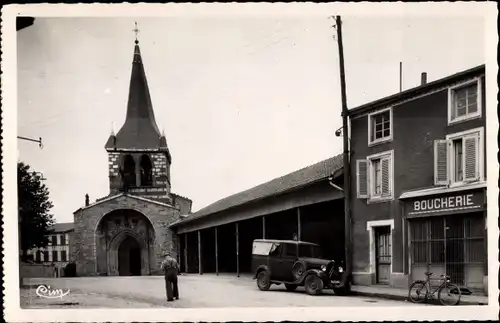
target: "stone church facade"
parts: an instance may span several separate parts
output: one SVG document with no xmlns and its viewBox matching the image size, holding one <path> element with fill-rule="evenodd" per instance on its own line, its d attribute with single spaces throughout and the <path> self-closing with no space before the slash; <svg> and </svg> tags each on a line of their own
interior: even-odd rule
<svg viewBox="0 0 500 323">
<path fill-rule="evenodd" d="M 85 206 L 74 212 L 75 233 L 72 248 L 72 260 L 76 263 L 77 275 L 82 276 L 104 275 L 109 276 L 151 275 L 159 273 L 159 266 L 167 252 L 178 258 L 178 244 L 175 233 L 167 226 L 180 220 L 181 216 L 191 213 L 191 200 L 171 192 L 170 168 L 172 160 L 165 136 L 160 133 L 156 123 L 138 41 L 135 44 L 126 117 L 125 122 L 117 134 L 111 133 L 105 146 L 108 156 L 110 194 L 90 204 L 86 198 Z"/>
</svg>

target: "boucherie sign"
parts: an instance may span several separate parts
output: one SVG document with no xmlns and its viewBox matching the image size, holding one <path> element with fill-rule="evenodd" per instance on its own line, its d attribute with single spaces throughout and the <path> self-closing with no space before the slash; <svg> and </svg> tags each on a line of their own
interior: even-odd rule
<svg viewBox="0 0 500 323">
<path fill-rule="evenodd" d="M 410 202 L 409 203 L 408 215 L 413 215 L 431 213 L 451 212 L 460 211 L 460 212 L 483 208 L 484 206 L 484 192 L 480 191 L 481 192 L 469 192 L 443 196 L 435 196 L 416 199 Z"/>
</svg>

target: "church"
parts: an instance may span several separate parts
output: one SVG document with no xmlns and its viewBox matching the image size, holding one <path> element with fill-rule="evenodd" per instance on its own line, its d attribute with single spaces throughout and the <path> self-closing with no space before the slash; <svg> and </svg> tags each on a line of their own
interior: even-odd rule
<svg viewBox="0 0 500 323">
<path fill-rule="evenodd" d="M 74 238 L 71 244 L 72 261 L 76 263 L 76 276 L 113 276 L 152 275 L 160 273 L 160 265 L 166 253 L 178 258 L 178 242 L 175 234 L 169 227 L 180 220 L 181 216 L 191 213 L 192 200 L 171 192 L 171 181 L 170 170 L 172 159 L 165 136 L 161 134 L 157 126 L 138 40 L 136 38 L 135 43 L 126 116 L 124 124 L 116 134 L 112 132 L 104 146 L 108 154 L 109 176 L 109 194 L 91 204 L 86 196 L 85 206 L 74 212 Z"/>
</svg>

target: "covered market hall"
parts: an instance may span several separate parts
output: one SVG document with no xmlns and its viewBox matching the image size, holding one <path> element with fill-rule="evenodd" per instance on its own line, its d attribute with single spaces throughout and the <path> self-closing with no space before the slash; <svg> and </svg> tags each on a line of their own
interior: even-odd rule
<svg viewBox="0 0 500 323">
<path fill-rule="evenodd" d="M 342 155 L 338 155 L 244 191 L 222 199 L 194 213 L 188 215 L 170 226 L 177 234 L 178 257 L 182 273 L 234 273 L 238 275 L 251 272 L 252 243 L 254 239 L 262 239 L 299 240 L 317 243 L 322 246 L 326 259 L 344 260 L 344 207 L 342 186 L 343 180 Z"/>
</svg>

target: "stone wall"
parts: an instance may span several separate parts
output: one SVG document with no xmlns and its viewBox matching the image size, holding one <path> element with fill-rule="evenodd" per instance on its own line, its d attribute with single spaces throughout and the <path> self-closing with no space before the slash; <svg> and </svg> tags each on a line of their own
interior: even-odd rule
<svg viewBox="0 0 500 323">
<path fill-rule="evenodd" d="M 137 211 L 144 215 L 149 221 L 153 227 L 155 236 L 153 250 L 153 255 L 150 267 L 152 275 L 157 272 L 166 252 L 169 252 L 176 256 L 177 252 L 176 240 L 173 232 L 167 227 L 172 223 L 179 220 L 180 216 L 180 211 L 176 208 L 151 202 L 143 201 L 133 197 L 124 195 L 111 200 L 102 202 L 86 208 L 78 210 L 74 216 L 75 229 L 72 256 L 76 263 L 78 276 L 92 276 L 98 274 L 96 257 L 97 249 L 95 232 L 102 218 L 107 214 L 113 211 L 123 209 L 129 209 Z"/>
<path fill-rule="evenodd" d="M 152 171 L 153 179 L 153 187 L 149 188 L 156 192 L 156 195 L 167 195 L 170 190 L 170 166 L 165 153 L 150 153 L 147 154 L 150 158 L 153 167 Z M 123 155 L 130 154 L 134 159 L 136 165 L 140 165 L 141 157 L 146 153 L 135 153 L 113 152 L 108 152 L 108 167 L 110 183 L 110 193 L 117 193 L 121 186 L 121 180 L 119 172 L 119 169 L 121 165 Z M 137 192 L 137 195 L 144 195 Z"/>
<path fill-rule="evenodd" d="M 172 193 L 171 194 L 171 199 L 174 206 L 180 210 L 181 215 L 186 215 L 191 213 L 192 207 L 192 200 L 189 199 L 185 197 Z"/>
</svg>

